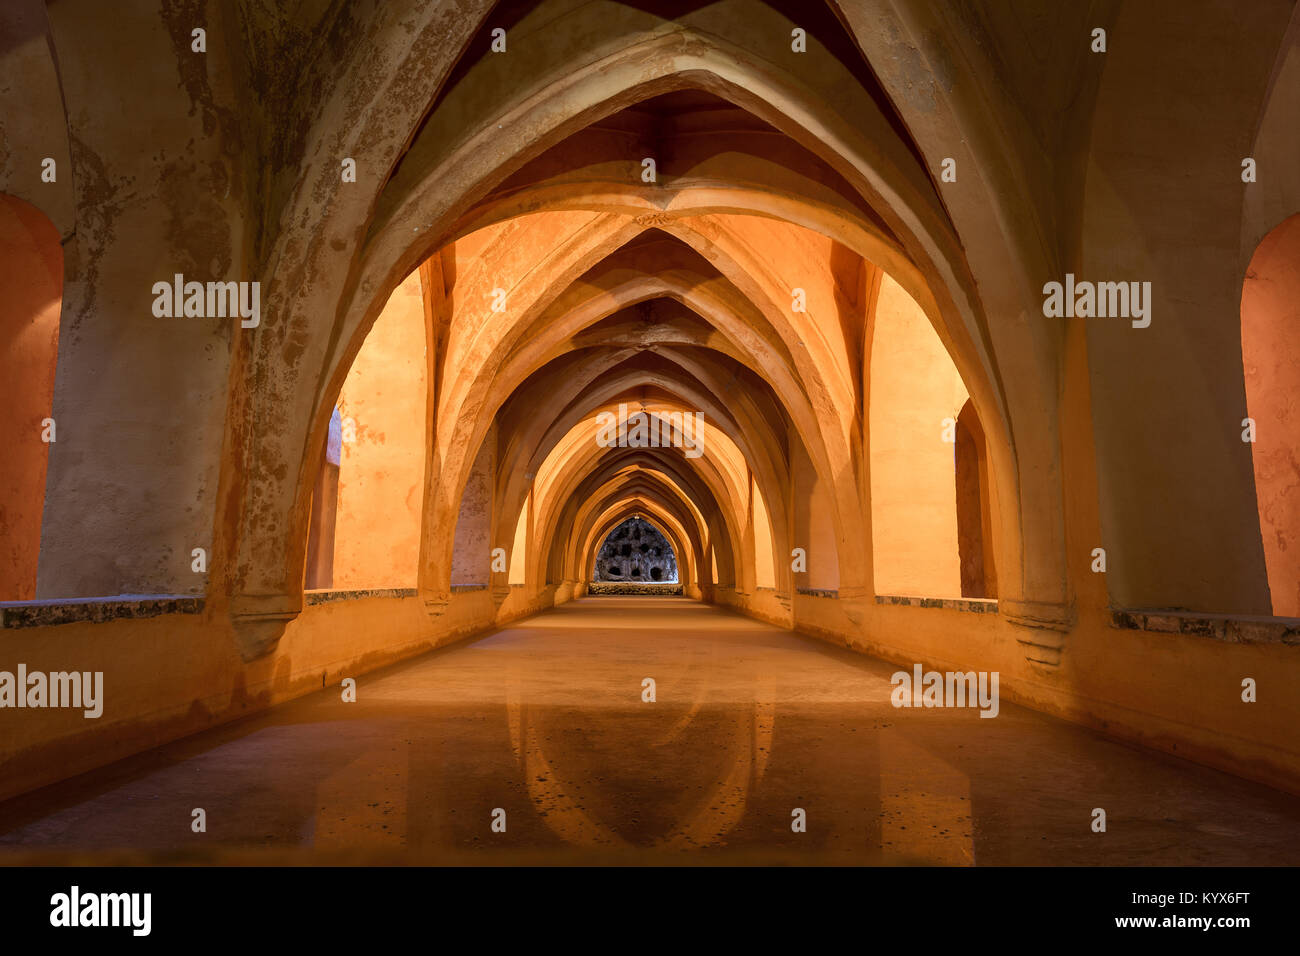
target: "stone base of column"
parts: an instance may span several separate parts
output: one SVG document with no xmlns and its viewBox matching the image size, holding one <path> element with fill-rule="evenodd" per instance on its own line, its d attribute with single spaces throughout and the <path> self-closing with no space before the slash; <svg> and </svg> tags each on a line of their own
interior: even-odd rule
<svg viewBox="0 0 1300 956">
<path fill-rule="evenodd" d="M 302 604 L 301 595 L 272 594 L 268 595 L 240 595 L 232 599 L 230 606 L 230 618 L 235 631 L 241 658 L 247 663 L 272 653 L 283 635 L 289 623 L 296 618 L 301 611 Z"/>
</svg>

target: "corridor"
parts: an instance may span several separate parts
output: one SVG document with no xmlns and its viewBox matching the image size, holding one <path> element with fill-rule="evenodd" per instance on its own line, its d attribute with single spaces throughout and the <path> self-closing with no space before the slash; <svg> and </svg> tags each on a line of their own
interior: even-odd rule
<svg viewBox="0 0 1300 956">
<path fill-rule="evenodd" d="M 356 702 L 346 703 L 337 684 L 233 724 L 187 738 L 0 804 L 0 862 L 455 863 L 589 862 L 912 864 L 1282 864 L 1300 856 L 1300 799 L 1171 757 L 1132 748 L 1003 700 L 996 719 L 980 719 L 976 709 L 895 709 L 889 676 L 899 667 L 682 597 L 587 597 L 496 631 L 357 678 Z M 1107 812 L 1107 832 L 1092 832 L 1092 811 Z M 207 832 L 192 832 L 194 809 L 204 809 Z M 796 808 L 806 813 L 806 833 L 791 829 Z M 493 829 L 494 811 L 504 811 L 504 833 Z M 645 700 L 644 679 L 654 679 L 654 701 Z"/>
</svg>

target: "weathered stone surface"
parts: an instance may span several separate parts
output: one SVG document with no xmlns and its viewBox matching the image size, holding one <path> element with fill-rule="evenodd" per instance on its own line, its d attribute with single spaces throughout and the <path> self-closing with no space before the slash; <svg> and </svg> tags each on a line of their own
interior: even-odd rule
<svg viewBox="0 0 1300 956">
<path fill-rule="evenodd" d="M 639 584 L 678 583 L 678 569 L 675 554 L 667 539 L 650 523 L 638 517 L 631 517 L 611 531 L 596 554 L 593 584 L 602 582 Z"/>
<path fill-rule="evenodd" d="M 114 620 L 144 618 L 170 614 L 197 614 L 203 611 L 204 598 L 167 595 L 124 595 L 116 599 L 97 599 L 91 598 L 57 601 L 34 600 L 17 602 L 0 602 L 0 628 L 21 628 L 49 626 L 81 622 L 101 623 Z"/>
</svg>

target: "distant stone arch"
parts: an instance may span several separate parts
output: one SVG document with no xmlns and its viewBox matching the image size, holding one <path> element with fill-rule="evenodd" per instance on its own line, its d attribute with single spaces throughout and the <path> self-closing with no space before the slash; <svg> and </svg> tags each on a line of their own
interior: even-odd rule
<svg viewBox="0 0 1300 956">
<path fill-rule="evenodd" d="M 671 544 L 653 524 L 636 515 L 625 520 L 610 531 L 597 553 L 592 579 L 597 582 L 678 583 L 678 570 L 676 554 Z"/>
</svg>

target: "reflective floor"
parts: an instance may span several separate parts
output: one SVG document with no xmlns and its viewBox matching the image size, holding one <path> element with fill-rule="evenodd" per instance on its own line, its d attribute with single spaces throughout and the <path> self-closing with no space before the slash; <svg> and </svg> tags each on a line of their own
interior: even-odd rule
<svg viewBox="0 0 1300 956">
<path fill-rule="evenodd" d="M 545 863 L 1192 864 L 1293 864 L 1300 861 L 1300 799 L 1170 757 L 1137 750 L 1003 700 L 997 719 L 980 719 L 975 709 L 894 709 L 889 676 L 899 668 L 682 598 L 602 597 L 575 602 L 480 639 L 360 677 L 356 703 L 345 703 L 335 687 L 0 805 L 0 862 L 459 863 Z M 1107 809 L 1107 833 L 1091 831 L 1094 807 Z M 206 833 L 191 832 L 194 808 L 206 813 Z"/>
</svg>

